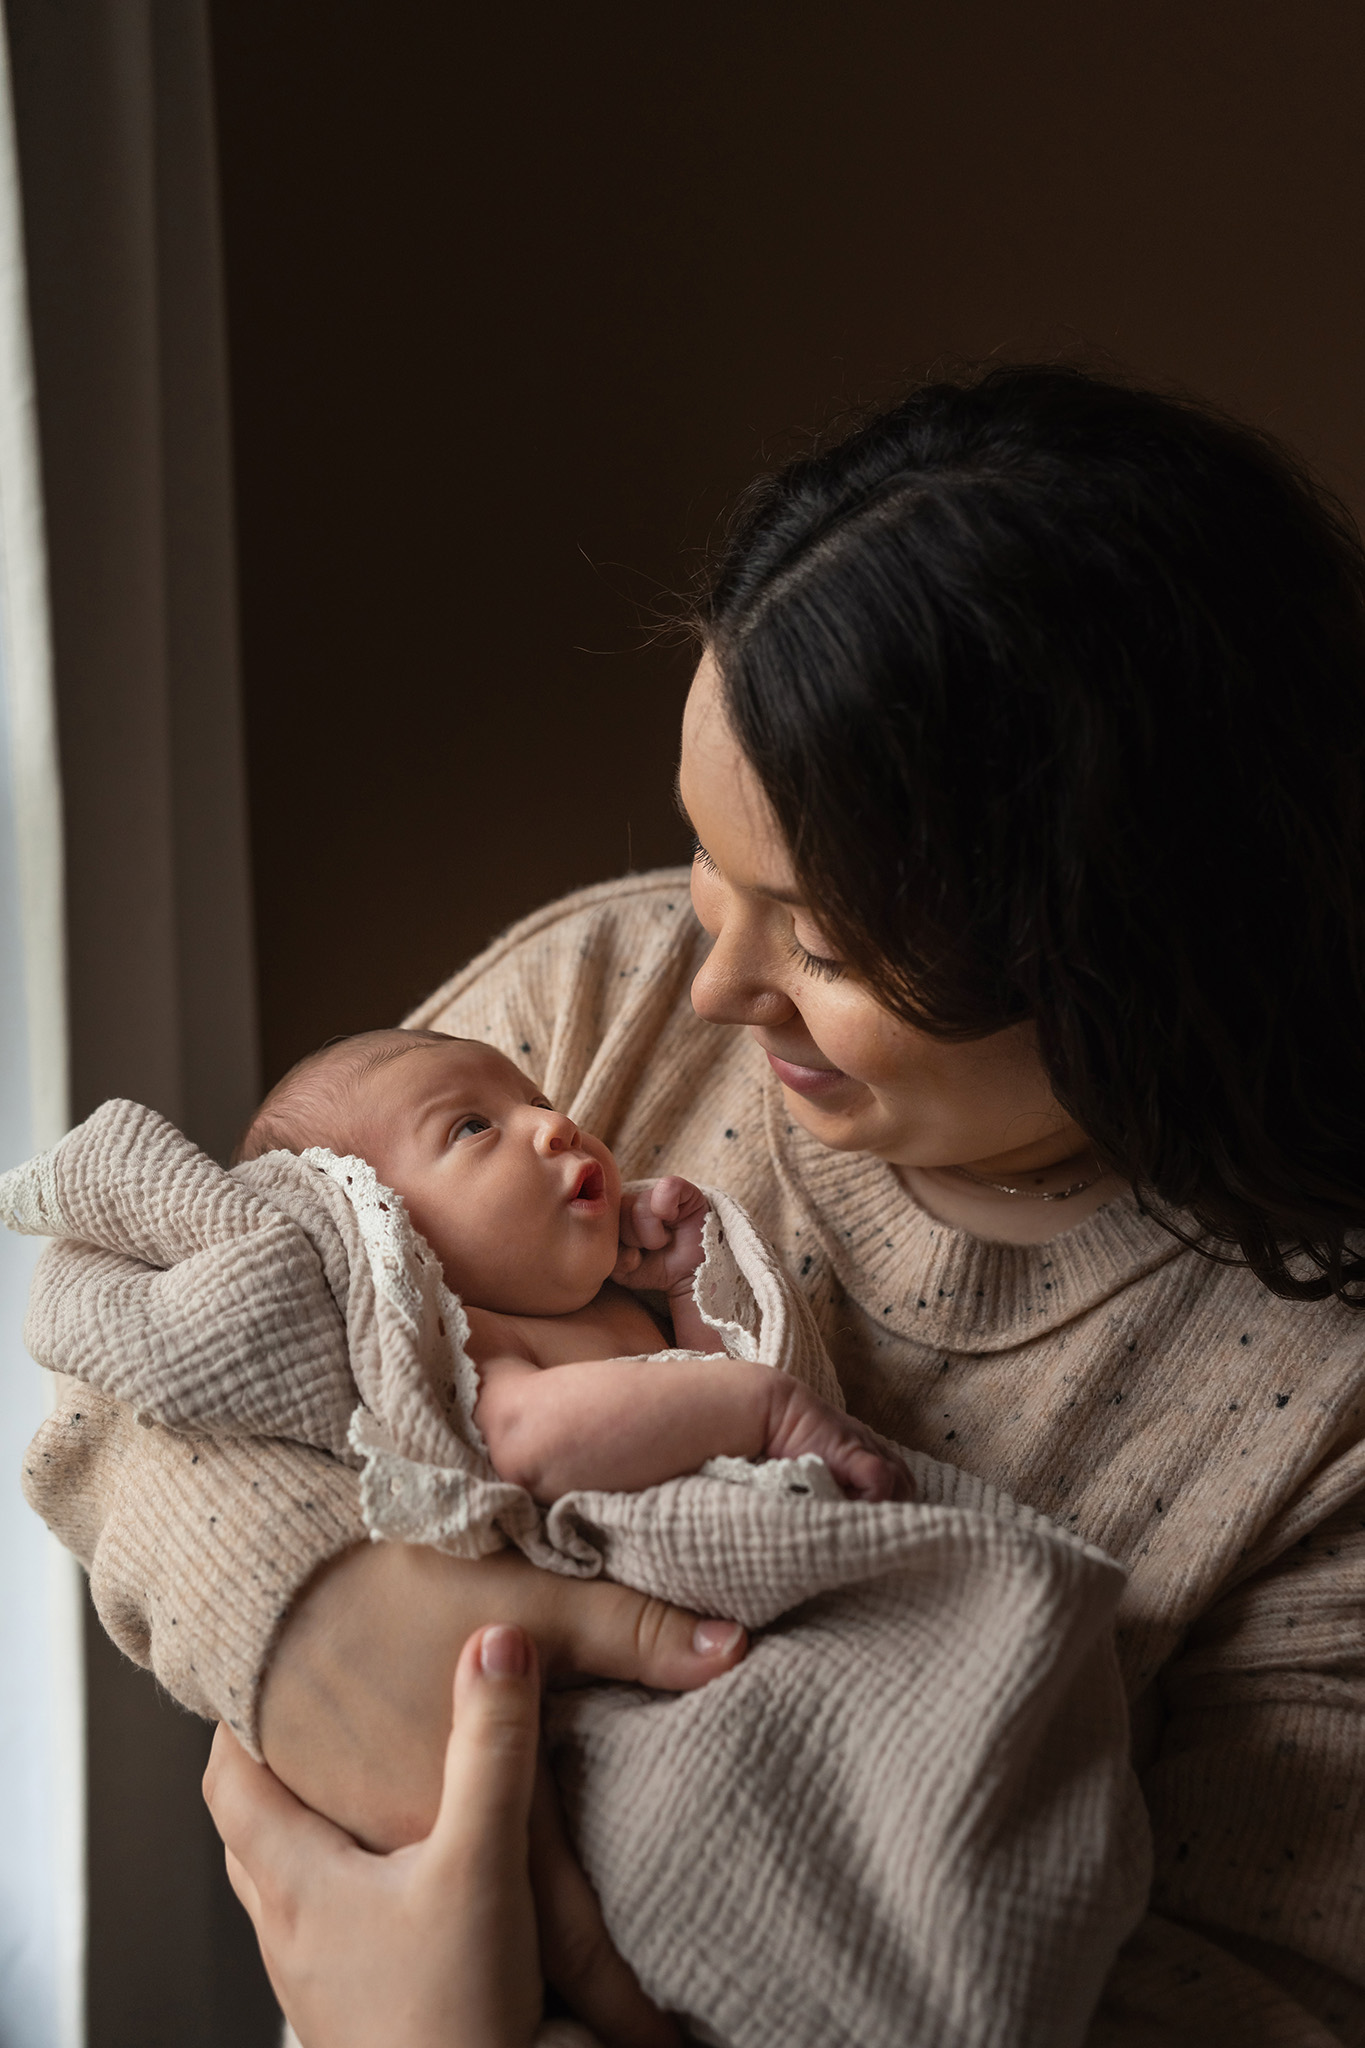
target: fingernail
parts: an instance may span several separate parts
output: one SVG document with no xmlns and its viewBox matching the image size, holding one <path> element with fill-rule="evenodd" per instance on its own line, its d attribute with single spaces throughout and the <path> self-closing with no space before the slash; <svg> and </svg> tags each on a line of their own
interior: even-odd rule
<svg viewBox="0 0 1365 2048">
<path fill-rule="evenodd" d="M 529 1669 L 528 1640 L 521 1629 L 507 1625 L 494 1625 L 485 1629 L 480 1646 L 480 1664 L 485 1675 L 496 1677 L 524 1677 Z"/>
<path fill-rule="evenodd" d="M 701 1656 L 712 1657 L 728 1654 L 737 1646 L 744 1634 L 742 1626 L 735 1622 L 716 1619 L 700 1621 L 695 1627 L 692 1640 L 694 1652 Z"/>
</svg>

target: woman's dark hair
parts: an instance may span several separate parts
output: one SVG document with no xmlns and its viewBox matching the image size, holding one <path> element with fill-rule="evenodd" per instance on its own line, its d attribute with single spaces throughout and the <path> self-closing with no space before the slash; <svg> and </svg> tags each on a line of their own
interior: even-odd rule
<svg viewBox="0 0 1365 2048">
<path fill-rule="evenodd" d="M 1365 556 L 1350 516 L 1281 446 L 1207 407 L 1066 367 L 1005 367 L 923 387 L 834 446 L 795 461 L 754 487 L 740 508 L 699 622 L 720 670 L 730 720 L 787 836 L 800 882 L 830 935 L 890 1009 L 933 1033 L 969 1038 L 1032 1017 L 1055 1095 L 1141 1198 L 1212 1255 L 1244 1261 L 1279 1295 L 1365 1303 L 1365 1262 L 1354 1234 L 1365 1225 Z"/>
</svg>

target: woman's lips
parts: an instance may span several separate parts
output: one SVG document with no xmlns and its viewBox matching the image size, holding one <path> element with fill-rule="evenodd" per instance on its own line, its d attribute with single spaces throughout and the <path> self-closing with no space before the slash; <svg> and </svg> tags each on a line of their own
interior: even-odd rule
<svg viewBox="0 0 1365 2048">
<path fill-rule="evenodd" d="M 765 1053 L 774 1072 L 783 1086 L 803 1095 L 816 1096 L 832 1093 L 848 1081 L 849 1077 L 838 1068 L 817 1068 L 801 1065 L 782 1059 L 765 1049 Z"/>
</svg>

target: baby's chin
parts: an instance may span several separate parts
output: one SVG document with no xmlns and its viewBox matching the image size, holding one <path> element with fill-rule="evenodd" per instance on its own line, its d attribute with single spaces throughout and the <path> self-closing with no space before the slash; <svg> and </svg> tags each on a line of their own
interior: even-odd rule
<svg viewBox="0 0 1365 2048">
<path fill-rule="evenodd" d="M 468 1306 L 478 1307 L 492 1313 L 513 1316 L 551 1317 L 572 1314 L 587 1308 L 597 1297 L 615 1265 L 615 1259 L 600 1273 L 592 1269 L 563 1276 L 526 1275 L 510 1281 L 505 1278 L 481 1289 L 466 1276 L 464 1285 L 458 1285 L 447 1275 L 448 1282 Z"/>
<path fill-rule="evenodd" d="M 509 1317 L 549 1319 L 571 1315 L 587 1308 L 601 1291 L 600 1287 L 589 1293 L 570 1296 L 520 1295 L 505 1296 L 494 1301 L 481 1301 L 467 1294 L 462 1298 L 467 1306 L 482 1308 L 492 1313 Z"/>
</svg>

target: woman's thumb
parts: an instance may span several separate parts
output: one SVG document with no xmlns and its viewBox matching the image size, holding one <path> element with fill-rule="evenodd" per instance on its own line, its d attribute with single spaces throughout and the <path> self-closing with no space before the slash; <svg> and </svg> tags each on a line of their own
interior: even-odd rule
<svg viewBox="0 0 1365 2048">
<path fill-rule="evenodd" d="M 465 1642 L 455 1675 L 453 1724 L 447 1750 L 441 1806 L 430 1838 L 433 1846 L 492 1867 L 510 1858 L 525 1868 L 528 1816 L 535 1782 L 539 1738 L 540 1690 L 536 1648 L 530 1636 L 518 1626 L 497 1624 L 479 1630 Z"/>
</svg>

